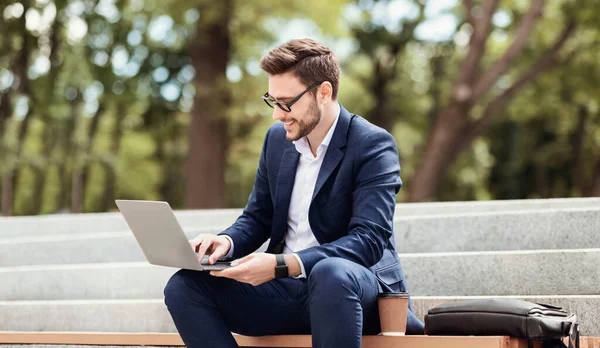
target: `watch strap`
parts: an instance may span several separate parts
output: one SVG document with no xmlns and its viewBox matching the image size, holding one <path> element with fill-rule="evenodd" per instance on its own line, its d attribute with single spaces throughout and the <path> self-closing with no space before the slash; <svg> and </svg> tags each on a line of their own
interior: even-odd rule
<svg viewBox="0 0 600 348">
<path fill-rule="evenodd" d="M 275 278 L 286 278 L 289 276 L 287 263 L 286 265 L 285 261 L 284 256 L 283 254 L 276 254 L 276 259 L 277 263 L 275 267 Z"/>
</svg>

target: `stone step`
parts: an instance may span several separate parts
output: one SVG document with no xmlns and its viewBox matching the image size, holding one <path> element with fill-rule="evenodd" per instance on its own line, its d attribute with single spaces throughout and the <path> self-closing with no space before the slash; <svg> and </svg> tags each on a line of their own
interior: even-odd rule
<svg viewBox="0 0 600 348">
<path fill-rule="evenodd" d="M 171 275 L 178 270 L 174 268 L 150 265 L 145 262 L 132 262 L 130 263 L 107 263 L 39 266 L 7 267 L 0 268 L 0 278 L 4 284 L 0 289 L 0 301 L 9 301 L 26 300 L 30 301 L 43 300 L 77 300 L 163 298 L 163 289 Z"/>
<path fill-rule="evenodd" d="M 545 250 L 443 253 L 400 254 L 401 262 L 405 271 L 407 283 L 412 294 L 422 296 L 444 296 L 533 295 L 600 295 L 600 267 L 600 249 L 571 249 L 567 250 Z"/>
<path fill-rule="evenodd" d="M 39 216 L 9 217 L 0 217 L 0 239 L 23 236 L 40 236 L 56 234 L 108 232 L 113 231 L 127 230 L 127 225 L 119 212 L 110 213 L 62 214 Z M 587 208 L 600 207 L 600 198 L 562 198 L 558 199 L 542 199 L 491 201 L 441 202 L 413 203 L 401 203 L 396 205 L 396 217 L 427 215 L 438 215 L 489 212 L 504 211 L 526 211 L 533 210 Z M 240 214 L 242 209 L 215 209 L 213 210 L 200 210 L 176 211 L 175 213 L 180 223 L 184 229 L 192 229 L 210 226 L 229 226 Z"/>
<path fill-rule="evenodd" d="M 522 211 L 470 213 L 448 215 L 403 217 L 395 222 L 396 251 L 403 253 L 517 250 L 600 248 L 600 239 L 596 237 L 600 234 L 600 206 L 593 208 L 553 209 Z"/>
<path fill-rule="evenodd" d="M 162 299 L 151 299 L 149 300 L 90 300 L 46 301 L 0 301 L 0 327 L 6 331 L 69 331 L 110 332 L 177 332 Z M 600 336 L 600 296 L 591 295 L 589 296 L 516 296 L 510 298 L 518 298 L 533 302 L 546 303 L 565 308 L 570 312 L 576 313 L 581 324 L 581 334 L 587 336 Z M 428 310 L 445 302 L 486 298 L 487 297 L 412 297 L 416 315 L 421 319 Z"/>
<path fill-rule="evenodd" d="M 564 249 L 600 248 L 600 208 L 558 210 L 554 209 L 522 212 L 505 212 L 460 214 L 440 216 L 418 216 L 397 218 L 395 224 L 396 248 L 401 253 L 450 252 L 479 251 Z M 108 262 L 127 262 L 144 261 L 145 259 L 130 231 L 69 234 L 49 236 L 5 238 L 0 240 L 0 267 L 31 265 L 66 264 Z M 223 228 L 208 227 L 186 231 L 189 239 L 201 232 L 210 233 L 218 233 Z"/>
<path fill-rule="evenodd" d="M 600 279 L 600 249 L 491 252 L 404 254 L 400 255 L 411 294 L 421 296 L 506 295 L 600 295 L 598 284 Z M 0 300 L 68 300 L 162 298 L 164 285 L 177 269 L 150 265 L 145 262 L 113 263 L 12 267 L 0 268 L 0 278 L 6 286 L 0 287 Z"/>
<path fill-rule="evenodd" d="M 600 207 L 600 198 L 596 197 L 587 197 L 585 198 L 565 198 L 543 199 L 505 200 L 473 201 L 439 202 L 402 203 L 396 204 L 396 212 L 401 216 L 424 215 L 439 215 L 469 213 L 508 211 L 518 211 L 533 210 L 556 209 L 591 208 Z"/>
<path fill-rule="evenodd" d="M 0 217 L 0 240 L 8 238 L 65 235 L 89 234 L 122 231 L 128 231 L 129 227 L 119 212 L 107 213 L 69 214 L 61 214 L 37 216 L 9 217 Z M 232 224 L 242 211 L 241 209 L 225 209 L 219 210 L 175 211 L 178 222 L 184 230 L 193 230 L 216 226 L 222 229 Z"/>
<path fill-rule="evenodd" d="M 127 262 L 146 261 L 145 256 L 130 231 L 117 232 L 89 233 L 76 235 L 72 234 L 55 236 L 35 237 L 23 237 L 0 240 L 0 267 L 7 267 L 27 265 L 41 265 L 66 264 L 120 262 Z M 185 233 L 191 238 L 200 232 L 211 233 L 216 233 L 221 230 L 209 229 L 191 231 Z"/>
</svg>

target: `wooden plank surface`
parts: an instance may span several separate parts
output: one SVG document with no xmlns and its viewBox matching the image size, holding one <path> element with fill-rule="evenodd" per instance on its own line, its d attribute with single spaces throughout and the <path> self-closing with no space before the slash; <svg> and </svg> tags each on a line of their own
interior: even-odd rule
<svg viewBox="0 0 600 348">
<path fill-rule="evenodd" d="M 179 334 L 161 333 L 114 333 L 92 332 L 0 332 L 0 344 L 40 344 L 73 345 L 103 345 L 126 346 L 184 346 Z M 516 348 L 527 347 L 518 344 L 518 340 L 500 336 L 471 336 L 467 337 L 453 336 L 403 336 L 395 337 L 373 336 L 364 336 L 362 348 L 459 348 Z M 280 347 L 311 348 L 311 335 L 289 335 L 254 337 L 235 335 L 236 340 L 241 347 Z"/>
<path fill-rule="evenodd" d="M 177 333 L 118 333 L 96 332 L 20 332 L 0 331 L 0 344 L 29 344 L 52 345 L 104 345 L 127 346 L 185 346 Z M 403 336 L 399 337 L 363 336 L 363 348 L 450 348 L 454 347 L 469 348 L 528 348 L 527 342 L 523 340 L 501 336 Z M 311 335 L 290 335 L 255 337 L 234 335 L 239 345 L 243 347 L 278 347 L 311 348 Z M 600 348 L 600 337 L 580 337 L 581 348 Z M 541 346 L 540 342 L 535 342 L 534 347 Z"/>
<path fill-rule="evenodd" d="M 161 333 L 117 333 L 95 332 L 4 332 L 0 331 L 0 344 L 27 344 L 70 345 L 121 345 L 125 346 L 129 345 L 134 346 L 144 345 L 165 346 L 184 346 L 183 342 L 178 334 Z"/>
</svg>

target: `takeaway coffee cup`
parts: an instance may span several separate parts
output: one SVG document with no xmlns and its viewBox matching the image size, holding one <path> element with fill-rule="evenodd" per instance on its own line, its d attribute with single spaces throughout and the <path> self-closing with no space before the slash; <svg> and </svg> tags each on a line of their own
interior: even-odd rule
<svg viewBox="0 0 600 348">
<path fill-rule="evenodd" d="M 409 296 L 407 292 L 388 292 L 378 294 L 378 303 L 380 322 L 381 332 L 383 336 L 404 336 L 406 329 L 408 308 Z"/>
</svg>

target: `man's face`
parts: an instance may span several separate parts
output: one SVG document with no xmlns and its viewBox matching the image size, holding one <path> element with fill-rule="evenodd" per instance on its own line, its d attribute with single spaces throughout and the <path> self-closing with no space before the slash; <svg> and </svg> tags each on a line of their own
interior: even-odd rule
<svg viewBox="0 0 600 348">
<path fill-rule="evenodd" d="M 286 132 L 286 138 L 290 141 L 295 141 L 307 135 L 317 126 L 321 119 L 322 112 L 318 107 L 315 96 L 309 91 L 303 95 L 300 99 L 291 106 L 291 112 L 287 112 L 276 106 L 273 108 L 273 119 L 283 122 Z M 289 73 L 278 75 L 273 75 L 269 77 L 269 87 L 268 94 L 277 101 L 282 102 L 288 102 L 304 91 L 307 87 L 300 82 L 298 78 Z M 314 87 L 313 91 L 319 87 Z"/>
</svg>

